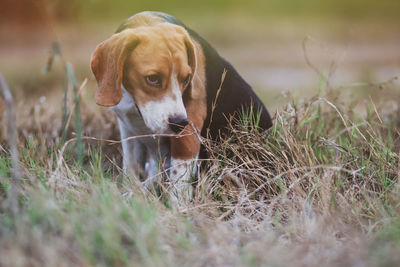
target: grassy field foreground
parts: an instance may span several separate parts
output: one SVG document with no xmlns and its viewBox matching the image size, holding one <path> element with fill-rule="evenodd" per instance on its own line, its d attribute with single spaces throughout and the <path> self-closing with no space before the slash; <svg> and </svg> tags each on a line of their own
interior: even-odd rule
<svg viewBox="0 0 400 267">
<path fill-rule="evenodd" d="M 267 132 L 259 134 L 250 120 L 234 123 L 234 134 L 228 139 L 216 145 L 204 140 L 206 146 L 212 147 L 209 171 L 199 174 L 193 203 L 178 211 L 156 197 L 143 195 L 135 179 L 121 177 L 119 168 L 120 158 L 120 145 L 98 140 L 85 140 L 85 157 L 81 163 L 76 160 L 74 141 L 61 142 L 61 93 L 28 101 L 17 97 L 16 102 L 20 160 L 23 174 L 18 187 L 18 210 L 14 213 L 7 208 L 10 185 L 10 158 L 7 144 L 5 115 L 1 116 L 0 148 L 0 266 L 81 266 L 94 265 L 137 266 L 352 266 L 393 266 L 400 262 L 400 188 L 399 147 L 400 99 L 399 89 L 391 82 L 382 84 L 363 84 L 352 87 L 322 90 L 315 98 L 303 100 L 286 99 L 288 104 L 274 114 L 274 127 Z M 96 107 L 91 92 L 82 94 L 81 106 L 84 136 L 118 140 L 118 132 L 115 118 L 109 110 Z M 351 91 L 361 89 L 371 91 L 372 97 L 353 97 Z M 67 140 L 72 139 L 74 130 L 71 125 Z"/>
</svg>

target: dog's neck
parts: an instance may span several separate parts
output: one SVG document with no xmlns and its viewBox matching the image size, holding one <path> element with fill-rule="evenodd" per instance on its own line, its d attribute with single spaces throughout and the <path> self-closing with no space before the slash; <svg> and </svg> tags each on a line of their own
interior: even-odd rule
<svg viewBox="0 0 400 267">
<path fill-rule="evenodd" d="M 123 94 L 122 98 L 118 105 L 112 107 L 112 109 L 115 113 L 117 115 L 118 119 L 124 126 L 126 128 L 137 135 L 142 135 L 153 134 L 150 130 L 145 124 L 138 110 L 132 97 L 122 85 L 122 90 Z"/>
<path fill-rule="evenodd" d="M 120 129 L 122 139 L 127 138 L 134 136 L 139 136 L 150 135 L 154 134 L 145 124 L 142 117 L 139 112 L 132 97 L 128 91 L 122 86 L 123 95 L 120 103 L 112 108 L 118 118 Z M 169 139 L 166 137 L 140 137 L 135 140 L 146 146 L 149 150 L 154 158 L 159 158 L 158 152 L 161 151 L 162 157 L 169 154 Z"/>
</svg>

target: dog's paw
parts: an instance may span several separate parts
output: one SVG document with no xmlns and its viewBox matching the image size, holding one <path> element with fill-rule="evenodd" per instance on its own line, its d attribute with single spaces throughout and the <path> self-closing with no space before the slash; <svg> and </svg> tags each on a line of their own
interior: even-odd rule
<svg viewBox="0 0 400 267">
<path fill-rule="evenodd" d="M 190 183 L 186 181 L 182 181 L 171 185 L 169 196 L 170 202 L 174 207 L 179 208 L 183 208 L 187 207 L 190 202 L 192 201 L 193 197 L 193 187 Z"/>
</svg>

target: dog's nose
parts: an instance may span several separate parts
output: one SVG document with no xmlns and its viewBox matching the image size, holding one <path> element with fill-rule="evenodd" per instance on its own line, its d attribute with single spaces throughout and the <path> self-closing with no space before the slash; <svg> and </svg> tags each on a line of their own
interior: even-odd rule
<svg viewBox="0 0 400 267">
<path fill-rule="evenodd" d="M 187 118 L 177 117 L 173 117 L 168 119 L 170 129 L 174 132 L 176 133 L 180 133 L 185 127 L 188 123 L 188 122 Z"/>
</svg>

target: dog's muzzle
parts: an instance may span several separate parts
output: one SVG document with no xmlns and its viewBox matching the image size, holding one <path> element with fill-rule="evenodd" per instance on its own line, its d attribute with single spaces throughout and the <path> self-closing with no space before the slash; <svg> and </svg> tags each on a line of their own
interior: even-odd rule
<svg viewBox="0 0 400 267">
<path fill-rule="evenodd" d="M 183 131 L 186 125 L 188 125 L 188 121 L 187 118 L 178 117 L 168 118 L 169 126 L 169 128 L 175 133 L 177 134 Z"/>
</svg>

